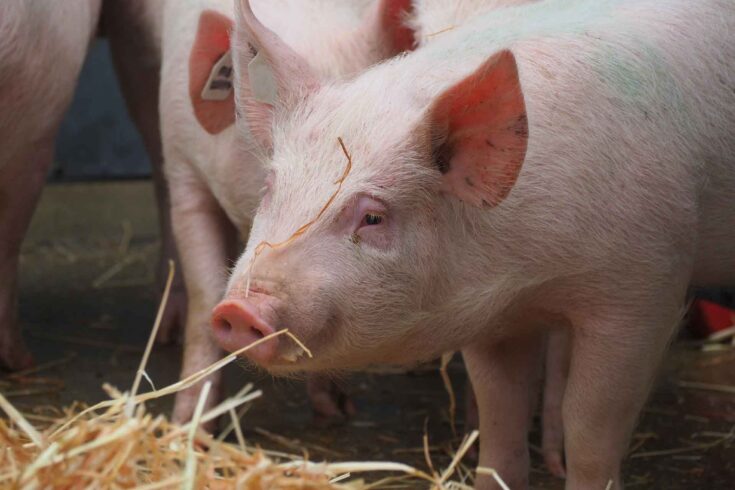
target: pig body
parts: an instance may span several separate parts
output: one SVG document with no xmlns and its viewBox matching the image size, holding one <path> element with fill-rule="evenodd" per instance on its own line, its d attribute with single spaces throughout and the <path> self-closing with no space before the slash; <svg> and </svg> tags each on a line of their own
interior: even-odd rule
<svg viewBox="0 0 735 490">
<path fill-rule="evenodd" d="M 725 0 L 607 1 L 551 0 L 486 15 L 402 58 L 385 63 L 346 83 L 323 83 L 301 68 L 299 84 L 279 76 L 279 88 L 291 96 L 272 113 L 268 187 L 256 214 L 247 247 L 231 276 L 226 299 L 214 310 L 213 325 L 220 344 L 231 351 L 281 328 L 288 328 L 314 352 L 312 360 L 282 337 L 248 351 L 248 357 L 272 372 L 354 369 L 373 363 L 411 363 L 461 348 L 478 398 L 481 436 L 480 464 L 497 469 L 512 489 L 528 487 L 528 414 L 537 386 L 541 339 L 551 325 L 570 329 L 570 373 L 562 404 L 568 489 L 621 488 L 620 467 L 631 433 L 669 339 L 681 315 L 688 285 L 735 283 L 735 197 L 731 191 L 735 182 L 735 49 L 730 35 L 735 27 L 735 5 Z M 274 58 L 283 47 L 266 37 L 246 7 L 240 21 L 245 39 Z M 281 243 L 316 216 L 320 218 L 286 246 L 258 248 L 260 242 Z M 353 166 L 331 202 L 347 159 L 337 140 L 343 140 Z M 243 67 L 253 56 L 244 49 L 236 57 Z M 493 481 L 479 477 L 477 486 L 493 489 Z M 245 113 L 251 120 L 264 117 L 262 113 Z M 300 64 L 292 60 L 280 73 Z"/>
<path fill-rule="evenodd" d="M 216 59 L 229 48 L 229 32 L 233 17 L 233 2 L 225 0 L 166 1 L 163 12 L 160 112 L 165 171 L 170 191 L 172 220 L 188 295 L 182 376 L 195 372 L 219 359 L 220 351 L 210 333 L 209 324 L 210 311 L 221 298 L 226 286 L 228 264 L 236 257 L 238 238 L 246 238 L 266 176 L 258 163 L 256 141 L 258 129 L 239 124 L 245 137 L 236 142 L 234 105 L 231 97 L 219 102 L 204 102 L 198 98 L 202 88 L 195 81 L 205 80 Z M 386 18 L 382 12 L 399 12 L 410 2 L 354 0 L 349 1 L 323 0 L 307 2 L 293 0 L 253 1 L 257 14 L 325 79 L 343 79 L 406 48 L 396 44 L 406 39 L 397 23 L 398 15 Z M 190 417 L 198 396 L 199 386 L 178 395 L 173 416 L 180 421 Z M 318 410 L 330 414 L 338 409 L 323 398 L 323 381 L 315 380 L 312 387 Z M 214 375 L 214 395 L 210 396 L 210 404 L 216 402 L 220 376 Z M 207 71 L 201 74 L 201 62 Z"/>
<path fill-rule="evenodd" d="M 253 154 L 257 145 L 245 123 L 242 128 L 248 135 L 241 145 L 246 151 L 242 153 L 234 146 L 232 130 L 227 128 L 214 135 L 206 131 L 191 110 L 190 95 L 185 89 L 190 85 L 190 47 L 196 44 L 197 24 L 205 11 L 216 12 L 223 20 L 232 18 L 232 5 L 228 2 L 200 1 L 168 4 L 164 10 L 163 59 L 161 94 L 161 113 L 167 168 L 168 185 L 181 196 L 173 205 L 174 221 L 180 229 L 179 247 L 187 247 L 182 260 L 184 274 L 189 276 L 187 291 L 194 301 L 188 308 L 184 358 L 182 375 L 190 374 L 214 361 L 218 353 L 204 325 L 208 320 L 208 312 L 224 290 L 223 266 L 228 256 L 234 256 L 235 236 L 245 237 L 264 182 L 264 175 Z M 415 30 L 425 22 L 435 24 L 451 22 L 454 26 L 478 11 L 520 2 L 516 0 L 501 2 L 495 0 L 458 2 L 456 9 L 449 12 L 431 2 L 420 2 L 412 10 L 411 2 L 394 0 L 339 2 L 327 0 L 308 4 L 284 0 L 280 2 L 253 2 L 258 16 L 302 56 L 323 79 L 341 79 L 355 74 L 374 63 L 413 46 Z M 334 417 L 341 411 L 326 380 L 310 377 L 307 381 L 310 397 L 318 413 Z M 195 403 L 198 387 L 179 395 L 174 416 L 180 421 L 188 418 Z M 187 273 L 188 263 L 199 263 L 198 270 Z M 197 244 L 199 226 L 207 243 Z M 431 40 L 428 35 L 417 44 L 422 45 Z"/>
<path fill-rule="evenodd" d="M 424 46 L 441 36 L 441 34 L 457 29 L 469 21 L 487 13 L 505 8 L 533 3 L 539 0 L 458 0 L 450 2 L 442 0 L 413 0 L 413 11 L 407 18 L 406 23 L 414 33 L 418 46 Z"/>
<path fill-rule="evenodd" d="M 56 134 L 63 115 L 71 101 L 77 78 L 90 43 L 96 29 L 100 7 L 100 0 L 75 0 L 60 2 L 52 0 L 25 1 L 7 0 L 0 5 L 0 117 L 0 238 L 0 279 L 0 368 L 24 369 L 33 361 L 23 342 L 17 318 L 18 283 L 18 264 L 20 247 L 53 158 Z"/>
</svg>

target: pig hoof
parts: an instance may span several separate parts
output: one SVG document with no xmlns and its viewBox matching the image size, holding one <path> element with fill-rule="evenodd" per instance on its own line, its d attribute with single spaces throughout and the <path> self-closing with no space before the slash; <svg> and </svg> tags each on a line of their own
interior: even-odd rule
<svg viewBox="0 0 735 490">
<path fill-rule="evenodd" d="M 171 419 L 174 424 L 183 425 L 189 422 L 193 417 L 199 394 L 198 390 L 185 390 L 177 394 Z M 201 424 L 200 427 L 210 434 L 215 434 L 218 429 L 218 420 L 217 419 Z M 212 398 L 211 392 L 209 399 L 205 406 L 205 412 L 215 405 L 211 402 Z"/>
<path fill-rule="evenodd" d="M 314 419 L 316 424 L 321 427 L 326 427 L 342 423 L 357 412 L 356 408 L 354 404 L 343 390 L 333 381 L 327 378 L 321 377 L 309 377 L 306 382 L 308 395 L 314 414 Z"/>
<path fill-rule="evenodd" d="M 546 467 L 549 472 L 554 476 L 562 479 L 566 477 L 566 473 L 563 461 L 563 456 L 561 451 L 555 451 L 544 451 L 543 455 Z"/>
<path fill-rule="evenodd" d="M 156 338 L 157 343 L 163 345 L 168 345 L 179 341 L 180 334 L 183 330 L 183 326 L 186 320 L 187 306 L 187 300 L 185 290 L 172 290 L 167 303 Z"/>
<path fill-rule="evenodd" d="M 0 357 L 0 367 L 4 368 L 11 371 L 21 371 L 32 367 L 35 363 L 33 356 L 23 344 L 11 343 L 11 345 L 5 345 L 1 346 Z"/>
</svg>

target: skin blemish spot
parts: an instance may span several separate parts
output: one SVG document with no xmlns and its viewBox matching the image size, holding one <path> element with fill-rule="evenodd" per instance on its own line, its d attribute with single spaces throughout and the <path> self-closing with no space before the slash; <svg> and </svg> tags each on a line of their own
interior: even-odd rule
<svg viewBox="0 0 735 490">
<path fill-rule="evenodd" d="M 360 243 L 360 237 L 357 233 L 353 233 L 350 237 L 350 242 L 351 242 L 356 245 L 359 245 Z"/>
</svg>

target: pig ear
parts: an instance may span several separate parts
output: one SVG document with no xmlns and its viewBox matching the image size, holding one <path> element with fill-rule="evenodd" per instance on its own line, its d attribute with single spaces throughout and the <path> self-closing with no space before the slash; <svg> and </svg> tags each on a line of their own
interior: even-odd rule
<svg viewBox="0 0 735 490">
<path fill-rule="evenodd" d="M 277 101 L 287 107 L 318 88 L 319 81 L 306 60 L 297 53 L 276 34 L 261 23 L 255 16 L 251 8 L 249 0 L 238 0 L 236 4 L 236 19 L 235 34 L 233 42 L 237 106 L 247 120 L 250 130 L 259 142 L 267 147 L 271 147 L 271 128 L 273 107 Z"/>
<path fill-rule="evenodd" d="M 232 20 L 214 11 L 206 10 L 200 14 L 196 35 L 189 59 L 189 92 L 195 116 L 200 125 L 210 134 L 220 133 L 235 122 L 235 105 L 232 91 L 230 51 L 230 31 L 232 27 Z"/>
<path fill-rule="evenodd" d="M 369 13 L 367 21 L 369 30 L 376 36 L 379 44 L 384 47 L 386 56 L 390 57 L 405 51 L 414 50 L 416 41 L 414 30 L 407 25 L 408 17 L 413 10 L 413 0 L 377 0 L 373 8 Z"/>
<path fill-rule="evenodd" d="M 517 66 L 513 54 L 507 50 L 494 55 L 476 71 L 440 95 L 429 111 L 432 131 L 432 154 L 436 165 L 443 174 L 441 187 L 443 191 L 476 206 L 496 206 L 506 197 L 515 183 L 525 158 L 528 138 L 528 127 L 524 100 L 518 76 Z"/>
</svg>

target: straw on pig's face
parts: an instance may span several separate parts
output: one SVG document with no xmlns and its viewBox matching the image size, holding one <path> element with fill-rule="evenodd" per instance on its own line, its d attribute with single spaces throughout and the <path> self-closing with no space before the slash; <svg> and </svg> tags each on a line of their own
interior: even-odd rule
<svg viewBox="0 0 735 490">
<path fill-rule="evenodd" d="M 304 122 L 297 129 L 275 136 L 268 188 L 255 218 L 248 246 L 233 272 L 225 302 L 215 311 L 214 320 L 226 331 L 217 333 L 224 347 L 230 349 L 274 330 L 288 328 L 314 352 L 313 360 L 301 355 L 300 348 L 285 342 L 248 357 L 273 372 L 309 369 L 350 369 L 377 362 L 410 362 L 438 354 L 436 345 L 406 353 L 406 342 L 419 317 L 435 300 L 441 263 L 435 226 L 425 226 L 435 221 L 435 173 L 420 165 L 409 141 L 396 140 L 391 154 L 386 154 L 384 145 L 367 145 L 355 133 L 347 132 L 342 149 L 336 138 L 315 137 Z M 247 335 L 236 335 L 237 328 L 245 328 Z M 351 171 L 344 171 L 351 157 Z"/>
</svg>

